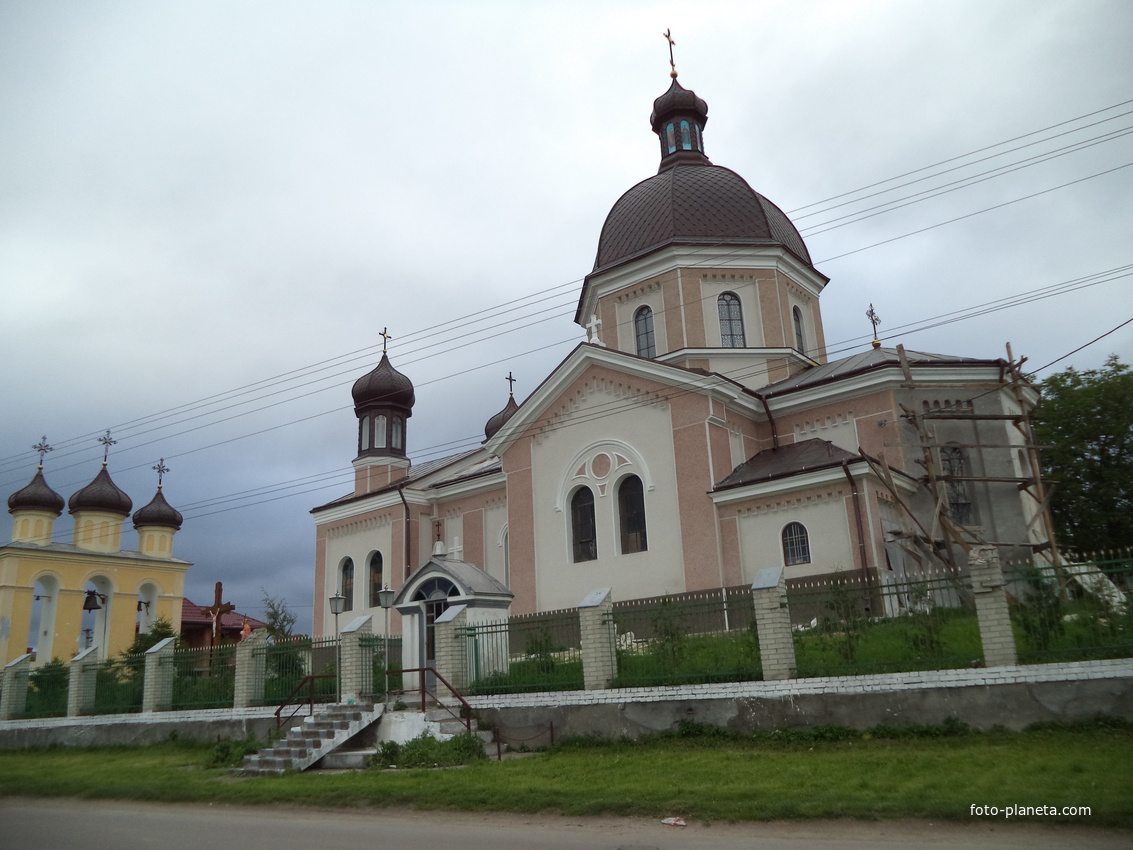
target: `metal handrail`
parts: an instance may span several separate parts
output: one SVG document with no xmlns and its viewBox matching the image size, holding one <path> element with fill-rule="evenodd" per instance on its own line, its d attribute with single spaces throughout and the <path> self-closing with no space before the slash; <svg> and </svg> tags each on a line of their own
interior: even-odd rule
<svg viewBox="0 0 1133 850">
<path fill-rule="evenodd" d="M 455 715 L 451 709 L 440 701 L 436 694 L 432 695 L 437 704 L 465 724 L 467 730 L 471 733 L 471 718 L 472 708 L 462 695 L 434 668 L 408 668 L 399 670 L 389 669 L 388 673 L 392 674 L 419 673 L 419 686 L 416 690 L 420 693 L 420 711 L 424 714 L 427 690 L 426 683 L 426 674 L 431 673 L 439 680 L 460 703 L 463 708 L 462 716 Z M 395 693 L 410 693 L 406 689 Z"/>
<path fill-rule="evenodd" d="M 308 706 L 308 715 L 313 715 L 314 711 L 315 685 L 316 680 L 336 678 L 334 674 L 323 674 L 305 676 L 299 683 L 281 702 L 275 713 L 277 722 L 276 729 L 281 728 L 284 723 L 293 719 L 305 703 L 301 701 L 297 703 L 295 708 L 286 719 L 282 718 L 283 710 L 292 704 L 292 699 L 305 687 L 309 687 L 309 693 L 306 702 Z"/>
</svg>

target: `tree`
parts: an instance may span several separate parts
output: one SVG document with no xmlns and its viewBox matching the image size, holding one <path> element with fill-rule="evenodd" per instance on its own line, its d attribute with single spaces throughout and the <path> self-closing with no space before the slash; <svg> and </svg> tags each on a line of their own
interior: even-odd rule
<svg viewBox="0 0 1133 850">
<path fill-rule="evenodd" d="M 292 630 L 297 620 L 297 616 L 289 608 L 283 598 L 271 595 L 263 588 L 263 606 L 265 613 L 264 623 L 269 635 L 275 642 L 285 641 L 292 636 Z"/>
<path fill-rule="evenodd" d="M 154 621 L 149 631 L 137 634 L 133 642 L 122 654 L 127 657 L 144 653 L 164 639 L 177 636 L 170 620 L 163 616 L 159 616 Z"/>
<path fill-rule="evenodd" d="M 1050 505 L 1060 545 L 1082 552 L 1133 545 L 1133 371 L 1113 354 L 1102 368 L 1080 372 L 1072 368 L 1049 377 L 1042 384 L 1042 398 L 1033 415 L 1036 441 L 1047 448 L 1043 452 L 1044 473 L 1055 488 Z"/>
</svg>

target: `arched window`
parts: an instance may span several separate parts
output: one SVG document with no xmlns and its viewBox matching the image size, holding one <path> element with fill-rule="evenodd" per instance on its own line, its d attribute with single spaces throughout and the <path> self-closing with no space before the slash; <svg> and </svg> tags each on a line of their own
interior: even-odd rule
<svg viewBox="0 0 1133 850">
<path fill-rule="evenodd" d="M 674 126 L 671 122 L 666 127 L 666 133 L 667 153 L 672 153 L 676 151 L 676 142 Z"/>
<path fill-rule="evenodd" d="M 387 417 L 383 414 L 378 414 L 374 420 L 374 448 L 385 448 L 387 444 Z"/>
<path fill-rule="evenodd" d="M 648 358 L 656 357 L 656 350 L 653 317 L 653 310 L 648 306 L 643 306 L 634 314 L 634 325 L 636 341 L 636 353 L 640 356 Z"/>
<path fill-rule="evenodd" d="M 690 128 L 688 120 L 683 120 L 680 122 L 681 140 L 681 146 L 683 150 L 692 150 L 692 144 L 690 136 Z"/>
<path fill-rule="evenodd" d="M 720 295 L 718 299 L 718 307 L 720 324 L 721 346 L 734 348 L 746 346 L 741 305 L 738 296 L 731 292 L 727 292 Z"/>
<path fill-rule="evenodd" d="M 342 564 L 340 572 L 341 576 L 341 593 L 345 600 L 343 607 L 344 612 L 353 610 L 354 583 L 354 565 L 352 559 L 346 558 Z"/>
<path fill-rule="evenodd" d="M 623 480 L 619 486 L 618 493 L 619 525 L 622 554 L 626 554 L 647 551 L 647 544 L 645 506 L 643 485 L 640 478 L 631 474 Z"/>
<path fill-rule="evenodd" d="M 968 480 L 962 480 L 969 476 L 967 461 L 962 449 L 954 446 L 941 448 L 941 460 L 942 474 L 945 479 L 945 490 L 950 518 L 958 525 L 973 525 L 973 507 Z"/>
<path fill-rule="evenodd" d="M 798 351 L 802 352 L 806 351 L 802 313 L 798 306 L 793 306 L 792 311 L 795 341 L 795 346 Z"/>
<path fill-rule="evenodd" d="M 369 416 L 363 416 L 358 424 L 358 451 L 366 451 L 369 447 Z"/>
<path fill-rule="evenodd" d="M 368 566 L 369 572 L 370 599 L 369 604 L 370 607 L 380 607 L 380 601 L 379 593 L 383 588 L 383 559 L 380 552 L 375 551 L 370 557 Z"/>
<path fill-rule="evenodd" d="M 393 449 L 399 450 L 403 448 L 403 438 L 404 420 L 399 416 L 394 416 L 392 422 L 392 430 L 391 445 Z"/>
<path fill-rule="evenodd" d="M 597 552 L 595 512 L 593 491 L 584 486 L 577 490 L 571 500 L 571 524 L 573 551 L 573 559 L 575 563 L 597 559 Z"/>
<path fill-rule="evenodd" d="M 808 531 L 800 522 L 790 522 L 784 528 L 782 534 L 782 541 L 784 560 L 785 565 L 791 565 L 811 563 Z"/>
</svg>

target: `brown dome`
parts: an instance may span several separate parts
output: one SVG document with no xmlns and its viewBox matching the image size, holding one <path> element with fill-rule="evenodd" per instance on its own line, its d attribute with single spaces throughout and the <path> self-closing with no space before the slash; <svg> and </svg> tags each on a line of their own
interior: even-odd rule
<svg viewBox="0 0 1133 850">
<path fill-rule="evenodd" d="M 594 273 L 673 244 L 719 246 L 725 250 L 730 246 L 782 246 L 810 266 L 811 258 L 802 238 L 787 216 L 774 204 L 752 189 L 742 177 L 729 169 L 718 166 L 679 164 L 635 185 L 614 204 L 602 228 L 594 269 Z"/>
<path fill-rule="evenodd" d="M 8 497 L 8 508 L 10 513 L 25 510 L 49 511 L 58 516 L 62 513 L 65 503 L 64 499 L 47 485 L 42 472 L 39 468 L 30 483 L 25 487 Z"/>
<path fill-rule="evenodd" d="M 403 407 L 410 410 L 415 402 L 414 388 L 410 379 L 392 367 L 387 356 L 384 352 L 383 357 L 376 368 L 356 381 L 351 390 L 356 408 L 373 405 Z"/>
<path fill-rule="evenodd" d="M 485 439 L 491 439 L 518 410 L 518 406 L 513 396 L 509 396 L 508 402 L 503 409 L 488 420 L 485 426 Z"/>
<path fill-rule="evenodd" d="M 73 514 L 82 511 L 102 511 L 127 516 L 132 508 L 132 502 L 128 495 L 116 486 L 110 477 L 105 464 L 90 484 L 73 494 L 68 502 L 69 512 Z"/>
<path fill-rule="evenodd" d="M 134 513 L 133 518 L 133 524 L 136 529 L 145 526 L 160 526 L 179 530 L 183 523 L 183 517 L 181 513 L 168 504 L 160 487 L 151 502 Z"/>
</svg>

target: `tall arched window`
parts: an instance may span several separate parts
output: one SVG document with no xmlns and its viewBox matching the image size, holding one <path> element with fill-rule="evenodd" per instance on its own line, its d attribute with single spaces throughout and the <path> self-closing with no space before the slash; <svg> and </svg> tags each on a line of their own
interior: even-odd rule
<svg viewBox="0 0 1133 850">
<path fill-rule="evenodd" d="M 394 416 L 392 420 L 392 428 L 391 445 L 393 449 L 399 450 L 403 448 L 403 442 L 404 420 L 399 416 Z"/>
<path fill-rule="evenodd" d="M 784 561 L 785 565 L 791 565 L 811 563 L 808 531 L 800 522 L 791 522 L 786 525 L 782 532 L 782 542 Z"/>
<path fill-rule="evenodd" d="M 970 475 L 965 455 L 960 447 L 950 446 L 940 449 L 942 473 L 945 478 L 945 489 L 950 517 L 957 525 L 973 525 L 973 511 L 972 500 L 968 481 L 964 479 Z"/>
<path fill-rule="evenodd" d="M 577 490 L 571 500 L 571 524 L 573 551 L 573 559 L 575 563 L 597 559 L 597 554 L 595 512 L 593 491 L 584 486 Z"/>
<path fill-rule="evenodd" d="M 354 565 L 352 559 L 348 558 L 343 561 L 340 572 L 341 576 L 341 587 L 340 591 L 345 600 L 343 607 L 343 611 L 353 611 L 354 581 Z"/>
<path fill-rule="evenodd" d="M 647 544 L 645 506 L 643 485 L 640 478 L 631 474 L 623 480 L 619 486 L 618 493 L 619 525 L 622 554 L 626 554 L 647 551 Z"/>
<path fill-rule="evenodd" d="M 802 352 L 806 351 L 805 342 L 803 320 L 801 309 L 797 306 L 793 306 L 792 311 L 795 341 L 795 346 L 798 351 Z"/>
<path fill-rule="evenodd" d="M 387 417 L 383 414 L 377 414 L 374 419 L 374 448 L 385 448 L 387 444 Z"/>
<path fill-rule="evenodd" d="M 383 559 L 380 552 L 375 551 L 370 557 L 368 566 L 369 576 L 370 597 L 369 602 L 369 607 L 380 607 L 380 601 L 379 593 L 383 588 Z"/>
<path fill-rule="evenodd" d="M 367 451 L 370 447 L 370 419 L 369 415 L 364 415 L 360 422 L 360 443 L 359 447 L 361 451 Z"/>
<path fill-rule="evenodd" d="M 720 324 L 721 342 L 722 347 L 746 347 L 741 304 L 738 296 L 731 292 L 727 292 L 720 295 L 718 299 L 718 307 Z"/>
<path fill-rule="evenodd" d="M 653 317 L 653 310 L 648 306 L 643 306 L 634 314 L 634 324 L 636 343 L 636 353 L 640 356 L 648 358 L 656 357 L 656 350 Z"/>
</svg>

